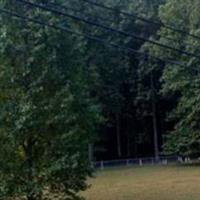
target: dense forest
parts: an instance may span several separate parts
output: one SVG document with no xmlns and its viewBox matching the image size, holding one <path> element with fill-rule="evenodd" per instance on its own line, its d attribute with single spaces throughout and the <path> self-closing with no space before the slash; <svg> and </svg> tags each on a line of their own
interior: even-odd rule
<svg viewBox="0 0 200 200">
<path fill-rule="evenodd" d="M 41 199 L 41 188 L 45 187 L 48 182 L 54 192 L 60 190 L 75 198 L 75 193 L 86 188 L 85 177 L 91 173 L 87 161 L 105 160 L 154 156 L 157 158 L 161 155 L 179 155 L 196 157 L 200 156 L 200 92 L 199 62 L 200 32 L 200 0 L 108 0 L 104 1 L 74 0 L 67 1 L 61 0 L 0 0 L 0 110 L 0 136 L 0 157 L 1 173 L 0 192 L 3 198 L 8 192 L 10 196 L 18 194 L 28 194 L 27 200 Z M 20 187 L 12 187 L 17 183 Z"/>
<path fill-rule="evenodd" d="M 93 29 L 89 23 L 89 33 L 94 33 L 102 38 L 133 49 L 139 51 L 147 52 L 151 55 L 155 55 L 164 60 L 155 60 L 148 56 L 103 46 L 87 43 L 91 55 L 88 59 L 89 68 L 95 68 L 96 78 L 92 94 L 97 98 L 101 108 L 101 114 L 105 121 L 97 128 L 97 140 L 94 144 L 94 160 L 156 156 L 170 154 L 192 155 L 197 156 L 199 151 L 198 110 L 198 57 L 199 38 L 194 36 L 198 35 L 199 28 L 198 23 L 199 15 L 197 10 L 199 1 L 187 1 L 183 2 L 177 1 L 145 1 L 114 1 L 107 2 L 108 6 L 114 8 L 116 12 L 111 12 L 100 7 L 95 7 L 91 5 L 92 11 L 89 11 L 88 6 L 84 9 L 86 18 L 104 25 L 130 33 L 129 37 L 125 37 L 113 31 L 103 30 L 94 26 Z M 166 48 L 139 38 L 149 39 L 172 48 Z M 132 16 L 124 15 L 118 11 L 123 9 L 128 13 L 133 13 Z M 168 60 L 173 61 L 186 66 L 179 66 L 169 62 L 164 62 Z M 173 29 L 163 26 L 164 23 L 174 28 Z M 132 33 L 140 38 L 130 36 Z M 151 19 L 147 21 L 141 19 Z"/>
</svg>

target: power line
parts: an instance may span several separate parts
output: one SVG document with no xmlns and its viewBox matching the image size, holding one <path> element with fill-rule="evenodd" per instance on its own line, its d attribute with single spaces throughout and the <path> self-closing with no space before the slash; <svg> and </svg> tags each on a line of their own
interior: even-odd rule
<svg viewBox="0 0 200 200">
<path fill-rule="evenodd" d="M 147 58 L 144 60 L 146 64 L 148 58 L 151 58 L 159 62 L 169 63 L 170 64 L 182 67 L 184 67 L 186 66 L 178 62 L 171 60 L 160 58 L 156 56 L 154 56 L 144 52 L 140 52 L 128 47 L 119 45 L 114 43 L 111 43 L 94 36 L 92 36 L 78 32 L 73 31 L 73 30 L 68 28 L 55 25 L 48 23 L 46 23 L 37 19 L 32 18 L 25 16 L 23 16 L 8 10 L 0 8 L 0 12 L 2 12 L 11 16 L 13 16 L 19 18 L 24 21 L 29 21 L 39 25 L 44 26 L 69 33 L 74 35 L 83 37 L 89 40 L 91 40 L 101 44 L 122 50 L 130 52 L 135 53 L 144 57 L 145 58 Z"/>
<path fill-rule="evenodd" d="M 109 6 L 108 6 L 98 3 L 95 2 L 90 0 L 80 0 L 83 1 L 94 6 L 108 10 L 116 13 L 117 12 L 125 16 L 137 19 L 141 21 L 145 21 L 144 22 L 152 24 L 160 27 L 161 26 L 165 28 L 181 34 L 190 36 L 190 37 L 200 40 L 200 37 L 196 35 L 190 33 L 183 30 L 181 30 L 172 26 L 165 24 L 161 22 L 149 19 L 139 16 L 137 15 L 139 14 L 124 12 L 126 11 L 120 11 Z"/>
<path fill-rule="evenodd" d="M 64 27 L 55 25 L 41 21 L 40 20 L 25 16 L 23 16 L 15 12 L 8 10 L 9 9 L 0 8 L 0 12 L 1 12 L 14 17 L 19 18 L 24 21 L 28 21 L 44 26 L 52 28 L 58 30 L 63 31 L 68 33 L 73 34 L 77 36 L 80 36 L 85 38 L 96 42 L 99 43 L 119 49 L 134 53 L 142 56 L 145 57 L 151 58 L 159 62 L 169 63 L 173 65 L 182 66 L 180 67 L 184 67 L 186 66 L 178 62 L 171 60 L 160 58 L 156 56 L 148 54 L 148 53 L 137 51 L 131 48 L 124 46 L 119 45 L 114 43 L 111 43 L 105 40 L 103 40 L 98 37 L 93 36 L 75 31 L 69 28 Z"/>
<path fill-rule="evenodd" d="M 192 48 L 193 50 L 194 46 L 195 45 L 193 45 L 188 42 L 184 42 L 184 43 L 180 40 L 169 37 L 164 36 L 160 34 L 158 34 L 159 38 L 165 39 L 169 41 L 170 43 L 171 41 L 174 42 L 178 43 L 182 42 L 182 44 L 186 45 L 188 47 Z M 199 51 L 198 50 L 198 52 L 199 52 Z"/>
<path fill-rule="evenodd" d="M 55 6 L 65 10 L 69 10 L 77 13 L 81 13 L 82 15 L 83 11 L 82 10 L 73 8 L 69 6 L 57 4 L 58 3 L 48 3 L 45 5 L 54 6 L 55 9 Z M 102 17 L 97 15 L 98 16 L 94 16 L 98 18 L 96 19 L 100 19 L 100 20 L 112 23 L 116 22 L 112 19 L 110 19 L 106 17 Z M 180 40 L 171 38 L 169 37 L 163 36 L 161 37 L 171 42 L 172 41 L 178 43 L 176 42 L 180 42 Z M 89 19 L 89 18 L 94 17 L 90 14 L 84 14 L 85 17 Z M 189 43 L 183 43 L 189 47 L 193 48 L 193 46 Z"/>
<path fill-rule="evenodd" d="M 63 12 L 53 8 L 51 8 L 41 4 L 29 2 L 25 0 L 14 0 L 23 3 L 35 8 L 43 9 L 43 10 L 67 17 L 77 21 L 81 21 L 87 24 L 101 28 L 108 31 L 118 33 L 118 34 L 123 35 L 127 37 L 132 37 L 141 41 L 150 43 L 154 45 L 160 46 L 160 47 L 178 52 L 181 54 L 184 54 L 191 57 L 195 57 L 199 59 L 200 57 L 200 56 L 195 54 L 191 53 L 178 49 L 172 47 L 158 42 L 141 37 L 131 33 L 127 33 L 127 32 L 110 27 L 96 22 L 90 21 L 74 15 Z"/>
</svg>

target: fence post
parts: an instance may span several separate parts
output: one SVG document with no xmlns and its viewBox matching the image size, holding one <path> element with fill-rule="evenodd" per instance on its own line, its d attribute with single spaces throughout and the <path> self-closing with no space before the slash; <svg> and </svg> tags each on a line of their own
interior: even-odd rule
<svg viewBox="0 0 200 200">
<path fill-rule="evenodd" d="M 143 166 L 142 159 L 139 159 L 139 165 L 142 166 Z"/>
<path fill-rule="evenodd" d="M 168 165 L 168 160 L 166 159 L 162 161 L 163 166 L 164 165 Z"/>
<path fill-rule="evenodd" d="M 129 159 L 126 160 L 126 165 L 129 166 Z"/>
<path fill-rule="evenodd" d="M 94 163 L 95 162 L 91 161 L 91 168 L 94 169 L 95 167 L 94 168 Z"/>
<path fill-rule="evenodd" d="M 152 165 L 154 165 L 154 158 L 152 158 L 151 161 Z"/>
<path fill-rule="evenodd" d="M 101 170 L 104 170 L 104 163 L 105 162 L 101 161 Z"/>
<path fill-rule="evenodd" d="M 188 163 L 188 158 L 186 157 L 184 162 L 187 163 Z"/>
<path fill-rule="evenodd" d="M 178 157 L 177 161 L 181 163 L 183 162 L 182 157 L 178 156 Z"/>
</svg>

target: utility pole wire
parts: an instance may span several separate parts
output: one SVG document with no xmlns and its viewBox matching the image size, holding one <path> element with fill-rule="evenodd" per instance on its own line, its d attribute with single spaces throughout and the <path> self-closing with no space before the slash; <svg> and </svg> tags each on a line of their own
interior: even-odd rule
<svg viewBox="0 0 200 200">
<path fill-rule="evenodd" d="M 169 63 L 170 64 L 184 67 L 186 66 L 182 64 L 173 60 L 170 60 L 157 57 L 158 56 L 151 55 L 147 53 L 135 50 L 129 47 L 124 46 L 113 43 L 111 43 L 105 40 L 98 38 L 100 37 L 93 36 L 83 33 L 78 32 L 66 27 L 55 25 L 41 21 L 40 20 L 25 16 L 23 16 L 17 13 L 7 9 L 1 8 L 0 7 L 0 12 L 1 12 L 14 17 L 19 18 L 24 21 L 28 21 L 31 22 L 44 26 L 48 27 L 75 35 L 80 37 L 80 36 L 85 38 L 89 40 L 96 41 L 94 42 L 100 43 L 106 46 L 110 46 L 118 49 L 126 51 L 143 56 L 143 57 L 147 57 L 159 62 Z"/>
<path fill-rule="evenodd" d="M 61 5 L 57 3 L 49 3 L 45 4 L 45 5 L 53 7 L 52 6 L 55 8 L 55 7 L 59 8 L 58 7 L 62 9 L 72 11 L 76 13 L 84 14 L 84 18 L 85 16 L 88 20 L 89 19 L 93 17 L 95 20 L 95 18 L 101 20 L 103 22 L 107 21 L 105 22 L 115 23 L 116 21 L 107 17 L 102 17 L 98 15 L 92 16 L 91 14 L 87 14 L 83 13 L 83 11 L 79 9 L 72 8 L 71 6 Z M 172 41 L 178 43 L 180 43 L 180 40 L 171 38 L 170 37 L 164 36 L 162 35 L 161 37 L 171 42 Z M 189 43 L 183 43 L 189 47 L 194 48 L 192 47 L 194 46 Z M 127 18 L 125 18 L 129 20 L 131 19 Z M 159 36 L 160 38 L 160 35 Z"/>
<path fill-rule="evenodd" d="M 126 11 L 121 11 L 113 8 L 109 6 L 104 5 L 100 3 L 95 2 L 90 0 L 80 0 L 82 1 L 97 7 L 101 8 L 117 13 L 119 13 L 130 18 L 138 19 L 138 20 L 146 22 L 144 23 L 148 23 L 152 24 L 156 26 L 163 27 L 169 30 L 185 35 L 189 36 L 195 39 L 200 40 L 200 36 L 195 35 L 180 29 L 174 27 L 163 23 L 162 22 L 149 19 L 139 16 L 138 14 L 125 12 Z"/>
<path fill-rule="evenodd" d="M 60 16 L 64 16 L 72 19 L 77 21 L 81 21 L 87 24 L 106 30 L 110 32 L 114 32 L 127 37 L 132 37 L 141 41 L 150 43 L 154 45 L 159 46 L 166 49 L 172 50 L 191 57 L 195 57 L 199 59 L 200 59 L 200 56 L 195 54 L 191 53 L 178 49 L 172 47 L 158 42 L 141 37 L 131 33 L 127 33 L 127 32 L 110 27 L 96 22 L 90 21 L 74 15 L 66 13 L 67 12 L 60 11 L 56 9 L 48 7 L 43 4 L 41 4 L 29 2 L 25 0 L 14 0 L 25 4 L 26 4 L 34 8 L 38 8 L 46 11 L 54 13 Z"/>
</svg>

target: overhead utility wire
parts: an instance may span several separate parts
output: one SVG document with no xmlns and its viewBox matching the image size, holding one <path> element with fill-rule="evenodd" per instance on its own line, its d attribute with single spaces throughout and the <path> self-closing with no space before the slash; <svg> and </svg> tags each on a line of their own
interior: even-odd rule
<svg viewBox="0 0 200 200">
<path fill-rule="evenodd" d="M 186 66 L 178 62 L 171 60 L 160 58 L 156 56 L 148 54 L 148 53 L 137 51 L 131 48 L 124 46 L 119 45 L 114 43 L 111 43 L 105 40 L 103 40 L 98 37 L 93 36 L 75 31 L 69 28 L 55 25 L 41 21 L 40 20 L 25 16 L 23 16 L 15 12 L 8 10 L 9 9 L 0 8 L 0 12 L 1 12 L 14 17 L 19 18 L 24 21 L 28 21 L 31 22 L 44 26 L 52 28 L 58 30 L 62 31 L 79 36 L 86 38 L 86 39 L 94 41 L 98 43 L 104 44 L 106 46 L 110 46 L 119 49 L 128 51 L 136 54 L 141 55 L 146 58 L 151 58 L 159 62 L 169 63 L 175 65 L 183 67 L 185 67 Z"/>
<path fill-rule="evenodd" d="M 73 8 L 69 6 L 57 4 L 58 3 L 48 3 L 44 5 L 53 6 L 54 6 L 55 9 L 55 7 L 59 8 L 58 7 L 65 10 L 69 10 L 74 12 L 83 14 L 83 11 L 82 10 Z M 102 22 L 106 21 L 107 22 L 113 23 L 116 21 L 112 19 L 110 19 L 107 17 L 103 17 L 96 15 L 97 16 L 93 16 L 90 14 L 85 14 L 84 12 L 84 16 L 88 19 L 92 17 L 102 20 Z M 180 40 L 171 38 L 166 36 L 163 36 L 161 37 L 171 42 L 172 41 L 178 43 L 180 42 Z M 189 47 L 194 48 L 192 47 L 194 46 L 189 43 L 185 43 L 185 45 L 187 45 Z"/>
<path fill-rule="evenodd" d="M 199 59 L 200 59 L 200 56 L 195 54 L 191 53 L 175 48 L 172 47 L 158 42 L 141 37 L 131 33 L 127 33 L 127 32 L 110 27 L 93 21 L 90 21 L 86 19 L 70 14 L 66 13 L 67 12 L 60 11 L 56 9 L 48 7 L 42 4 L 35 3 L 29 2 L 25 0 L 14 0 L 25 4 L 30 5 L 30 6 L 35 8 L 39 8 L 46 11 L 54 13 L 61 16 L 61 15 L 72 19 L 77 21 L 81 21 L 87 24 L 94 26 L 99 27 L 110 32 L 114 32 L 123 35 L 127 37 L 132 37 L 141 41 L 147 42 L 152 44 L 155 45 L 159 46 L 163 48 L 172 50 L 191 57 L 195 57 Z"/>
<path fill-rule="evenodd" d="M 161 26 L 165 28 L 181 34 L 190 36 L 190 37 L 200 40 L 200 36 L 195 35 L 180 29 L 174 27 L 163 23 L 159 21 L 157 21 L 142 17 L 135 13 L 130 13 L 113 8 L 109 6 L 104 5 L 100 3 L 95 2 L 90 0 L 80 0 L 83 1 L 87 3 L 95 6 L 98 7 L 111 11 L 116 13 L 117 12 L 125 16 L 140 20 L 140 21 L 144 21 L 144 22 L 152 24 L 157 26 Z"/>
</svg>

